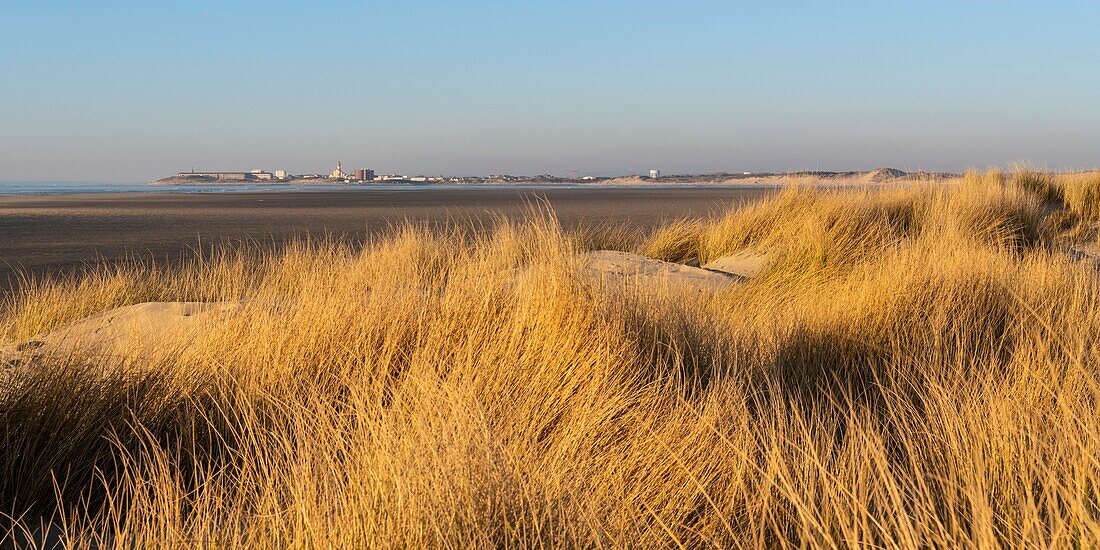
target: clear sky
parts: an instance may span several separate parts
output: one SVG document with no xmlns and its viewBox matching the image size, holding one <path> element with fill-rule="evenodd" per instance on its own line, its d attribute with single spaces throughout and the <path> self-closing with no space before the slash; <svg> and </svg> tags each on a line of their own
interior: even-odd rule
<svg viewBox="0 0 1100 550">
<path fill-rule="evenodd" d="M 190 168 L 330 171 L 338 158 L 346 168 L 372 167 L 381 172 L 439 174 L 536 173 L 616 174 L 661 168 L 665 173 L 895 167 L 906 169 L 955 170 L 1024 161 L 1054 169 L 1095 167 L 1100 161 L 1100 7 L 1096 2 L 861 1 L 833 2 L 571 1 L 201 2 L 0 1 L 0 180 L 144 181 Z"/>
</svg>

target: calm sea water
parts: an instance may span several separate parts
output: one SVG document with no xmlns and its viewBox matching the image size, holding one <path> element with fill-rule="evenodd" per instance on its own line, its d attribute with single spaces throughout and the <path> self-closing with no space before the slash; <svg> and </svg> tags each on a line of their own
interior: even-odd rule
<svg viewBox="0 0 1100 550">
<path fill-rule="evenodd" d="M 23 195 L 53 195 L 101 193 L 224 193 L 258 191 L 295 191 L 304 190 L 315 191 L 416 189 L 420 190 L 469 188 L 522 189 L 554 188 L 561 189 L 600 189 L 634 187 L 651 189 L 656 188 L 680 189 L 714 187 L 709 185 L 641 185 L 637 186 L 627 185 L 606 186 L 586 184 L 481 184 L 386 184 L 356 185 L 328 185 L 306 186 L 281 184 L 217 185 L 158 186 L 129 182 L 28 182 L 0 181 L 0 196 Z M 774 185 L 739 185 L 740 188 L 772 188 Z"/>
<path fill-rule="evenodd" d="M 308 189 L 314 190 L 339 189 L 347 189 L 349 186 L 304 186 L 259 184 L 253 185 L 196 185 L 178 186 L 174 185 L 156 186 L 131 182 L 32 182 L 0 181 L 0 195 L 52 195 L 98 193 L 207 193 L 286 190 L 286 191 Z"/>
</svg>

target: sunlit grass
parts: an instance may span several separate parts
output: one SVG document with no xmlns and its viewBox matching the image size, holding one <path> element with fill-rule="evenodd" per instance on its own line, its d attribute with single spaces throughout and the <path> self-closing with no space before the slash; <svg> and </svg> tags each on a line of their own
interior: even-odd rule
<svg viewBox="0 0 1100 550">
<path fill-rule="evenodd" d="M 1095 267 L 1061 253 L 1065 236 L 1046 220 L 1064 207 L 1076 225 L 1095 218 L 1098 197 L 1087 190 L 1096 176 L 1051 177 L 1056 194 L 1022 176 L 988 173 L 944 185 L 837 191 L 796 188 L 713 219 L 681 220 L 644 235 L 602 226 L 567 234 L 546 214 L 477 234 L 408 226 L 364 247 L 333 241 L 217 253 L 183 266 L 101 268 L 78 278 L 28 286 L 0 315 L 2 340 L 18 342 L 109 307 L 159 300 L 239 301 L 246 305 L 192 342 L 170 341 L 141 361 L 87 357 L 43 359 L 9 381 L 1 399 L 0 510 L 29 524 L 45 517 L 77 545 L 99 542 L 118 547 L 856 547 L 1090 547 L 1100 540 L 1100 418 L 1100 284 Z M 769 265 L 757 279 L 717 292 L 591 286 L 578 273 L 575 252 L 593 248 L 635 249 L 669 261 L 703 262 L 748 249 L 769 254 Z"/>
</svg>

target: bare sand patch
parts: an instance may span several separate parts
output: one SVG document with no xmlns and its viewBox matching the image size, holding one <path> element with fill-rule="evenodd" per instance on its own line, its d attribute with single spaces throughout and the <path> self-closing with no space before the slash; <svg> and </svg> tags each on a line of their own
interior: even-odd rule
<svg viewBox="0 0 1100 550">
<path fill-rule="evenodd" d="M 107 310 L 14 345 L 0 348 L 0 360 L 12 368 L 33 357 L 61 357 L 77 354 L 131 358 L 151 355 L 167 346 L 178 348 L 186 345 L 228 314 L 239 309 L 241 304 L 231 302 L 147 302 Z"/>
<path fill-rule="evenodd" d="M 588 279 L 609 285 L 636 285 L 704 291 L 718 290 L 743 280 L 741 276 L 729 273 L 725 273 L 653 259 L 642 255 L 610 250 L 599 250 L 581 254 L 581 274 Z"/>
<path fill-rule="evenodd" d="M 753 251 L 742 251 L 735 254 L 713 260 L 702 266 L 702 269 L 724 273 L 745 278 L 752 278 L 757 276 L 767 264 L 769 258 L 765 254 Z"/>
</svg>

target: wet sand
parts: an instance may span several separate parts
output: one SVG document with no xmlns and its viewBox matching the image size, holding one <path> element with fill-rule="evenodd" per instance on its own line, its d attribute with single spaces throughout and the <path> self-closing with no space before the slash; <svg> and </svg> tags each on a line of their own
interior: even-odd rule
<svg viewBox="0 0 1100 550">
<path fill-rule="evenodd" d="M 177 261 L 201 244 L 250 240 L 275 244 L 306 235 L 333 234 L 356 240 L 378 233 L 403 220 L 471 224 L 491 223 L 494 216 L 523 217 L 535 200 L 546 199 L 566 228 L 581 224 L 624 223 L 647 228 L 666 220 L 686 216 L 702 216 L 758 199 L 775 191 L 760 188 L 606 189 L 422 188 L 186 194 L 152 193 L 0 197 L 0 291 L 12 289 L 20 273 L 32 277 L 70 272 L 81 266 L 100 261 L 112 261 L 135 255 L 159 262 Z"/>
</svg>

